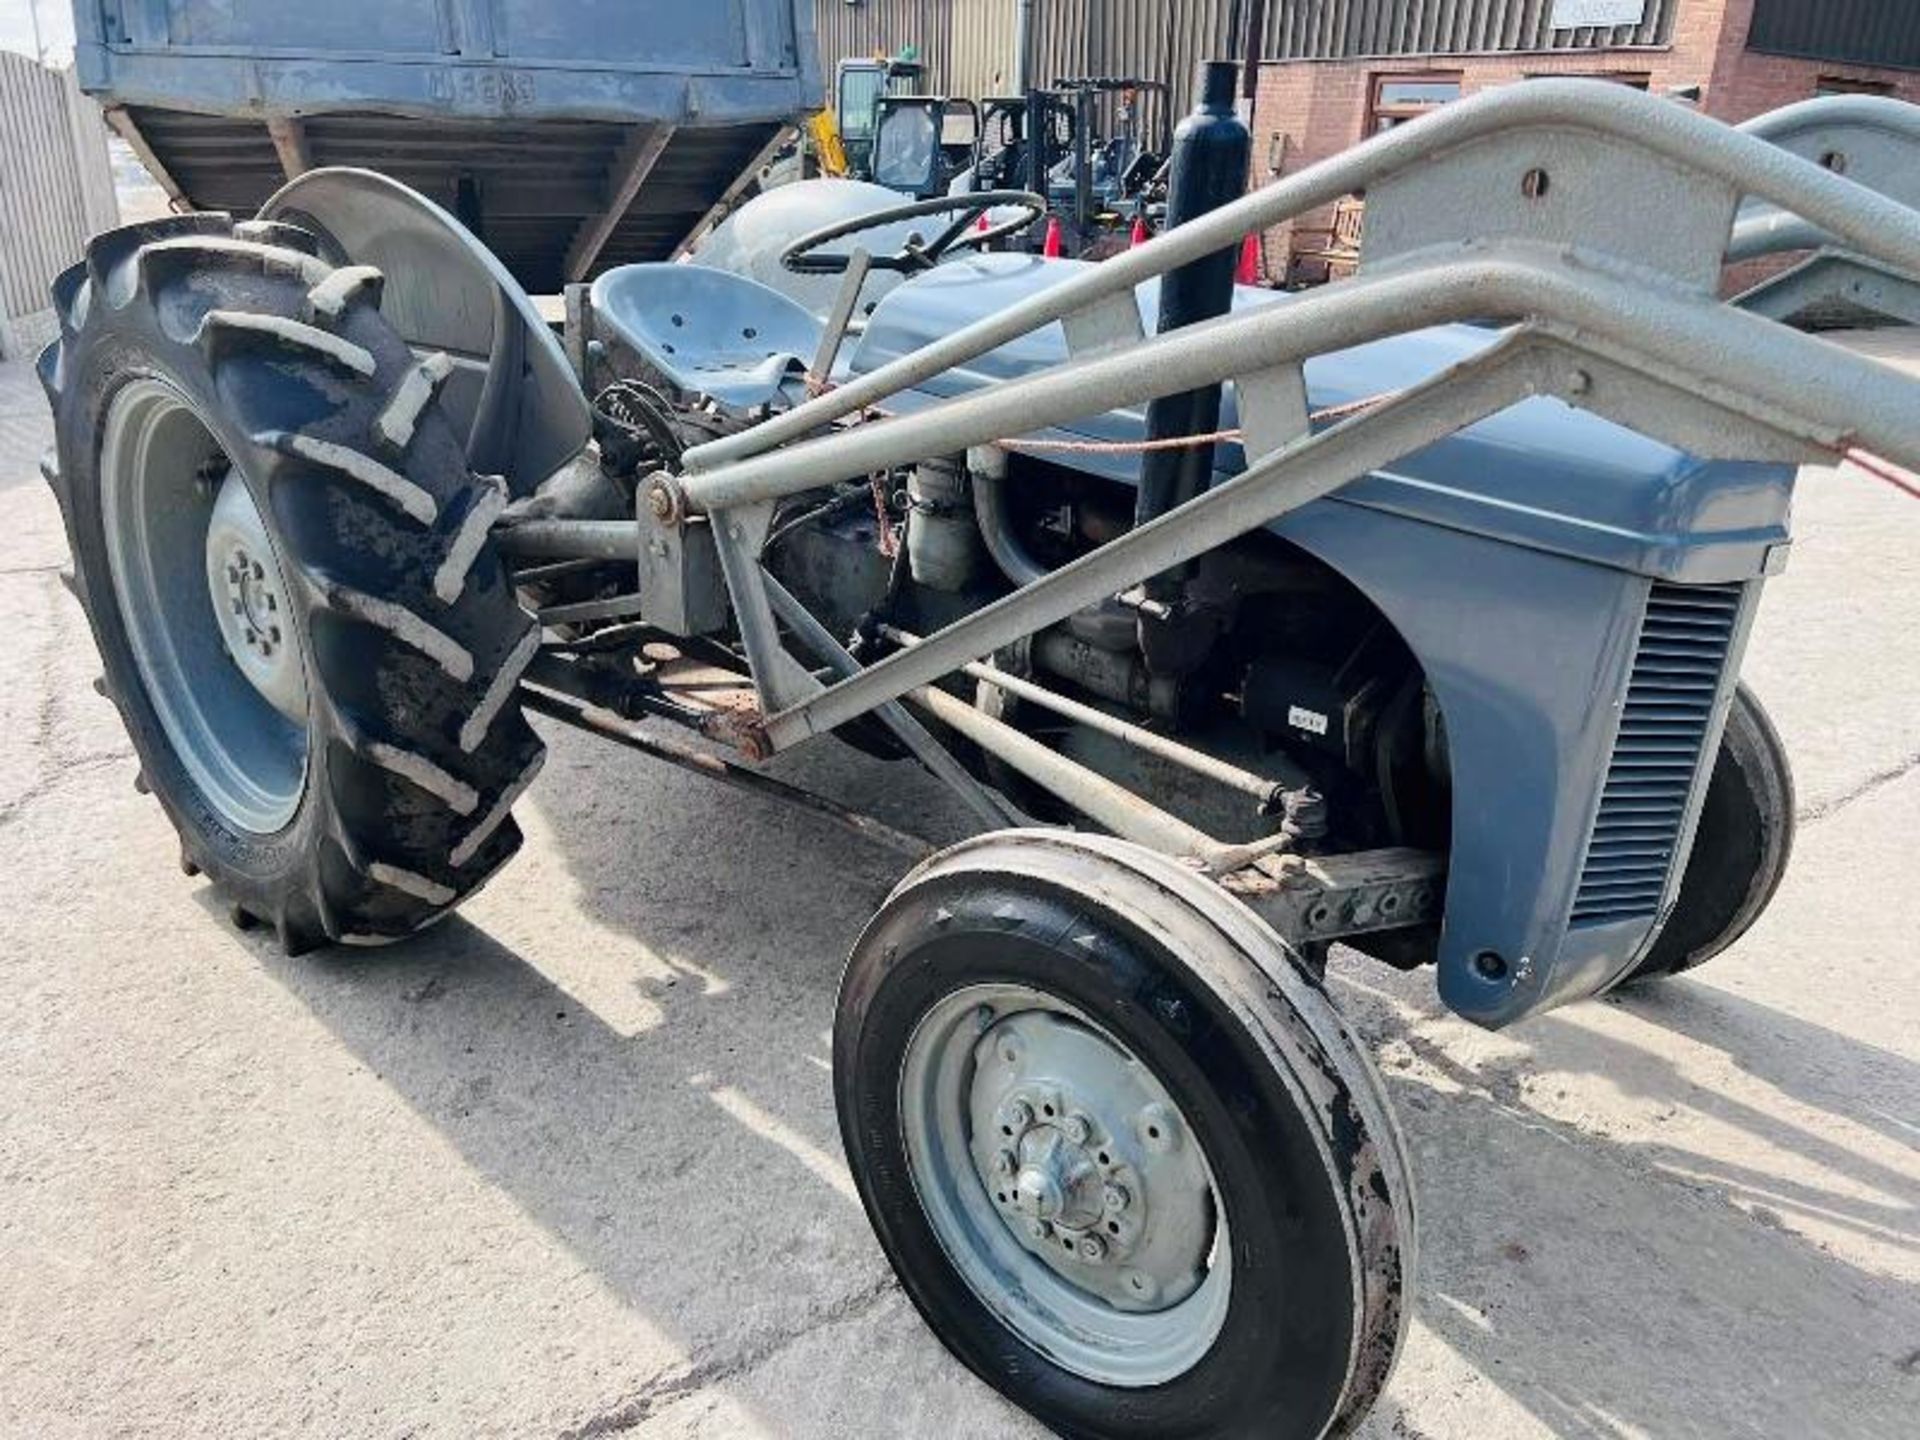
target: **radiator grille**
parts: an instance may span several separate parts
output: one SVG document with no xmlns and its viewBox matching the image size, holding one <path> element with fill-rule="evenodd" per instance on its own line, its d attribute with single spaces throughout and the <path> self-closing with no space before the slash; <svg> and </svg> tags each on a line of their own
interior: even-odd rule
<svg viewBox="0 0 1920 1440">
<path fill-rule="evenodd" d="M 1665 890 L 1742 603 L 1742 585 L 1685 586 L 1655 583 L 1650 594 L 1621 722 L 1571 916 L 1574 926 L 1597 925 L 1656 915 Z"/>
</svg>

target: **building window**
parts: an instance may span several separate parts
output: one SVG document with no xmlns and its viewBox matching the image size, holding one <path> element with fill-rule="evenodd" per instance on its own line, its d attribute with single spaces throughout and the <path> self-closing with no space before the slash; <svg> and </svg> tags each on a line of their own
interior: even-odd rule
<svg viewBox="0 0 1920 1440">
<path fill-rule="evenodd" d="M 1381 75 L 1374 77 L 1367 126 L 1368 133 L 1380 133 L 1425 114 L 1462 96 L 1462 75 L 1456 73 Z"/>
<path fill-rule="evenodd" d="M 1816 97 L 1853 94 L 1892 96 L 1895 88 L 1892 82 L 1832 76 L 1822 76 L 1817 79 L 1815 93 Z"/>
</svg>

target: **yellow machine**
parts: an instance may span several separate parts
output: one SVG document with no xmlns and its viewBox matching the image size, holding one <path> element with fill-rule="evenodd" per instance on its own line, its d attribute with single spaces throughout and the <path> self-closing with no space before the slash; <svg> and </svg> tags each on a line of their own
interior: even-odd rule
<svg viewBox="0 0 1920 1440">
<path fill-rule="evenodd" d="M 835 115 L 831 110 L 823 109 L 810 117 L 803 126 L 822 175 L 843 178 L 849 174 L 849 164 Z"/>
</svg>

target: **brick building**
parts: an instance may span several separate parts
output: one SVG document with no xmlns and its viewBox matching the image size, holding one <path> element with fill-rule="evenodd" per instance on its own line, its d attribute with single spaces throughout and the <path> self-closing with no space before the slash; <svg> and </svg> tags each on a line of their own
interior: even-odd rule
<svg viewBox="0 0 1920 1440">
<path fill-rule="evenodd" d="M 1595 76 L 1654 90 L 1697 92 L 1701 109 L 1734 123 L 1796 100 L 1845 91 L 1883 94 L 1920 103 L 1920 4 L 1915 0 L 1390 0 L 1284 0 L 1268 8 L 1253 120 L 1255 184 L 1304 167 L 1435 106 L 1488 87 L 1537 76 Z M 1267 269 L 1276 277 L 1307 270 L 1333 214 L 1302 218 L 1297 239 L 1284 229 L 1267 238 Z"/>
</svg>

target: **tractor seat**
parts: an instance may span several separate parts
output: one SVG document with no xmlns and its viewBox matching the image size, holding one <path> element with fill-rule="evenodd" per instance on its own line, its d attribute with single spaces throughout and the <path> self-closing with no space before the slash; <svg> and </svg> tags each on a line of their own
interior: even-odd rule
<svg viewBox="0 0 1920 1440">
<path fill-rule="evenodd" d="M 787 382 L 803 375 L 818 353 L 823 324 L 793 300 L 758 282 L 732 273 L 691 264 L 651 263 L 620 266 L 601 275 L 592 286 L 591 301 L 597 322 L 640 355 L 678 390 L 710 397 L 728 406 L 747 408 L 780 400 Z"/>
</svg>

